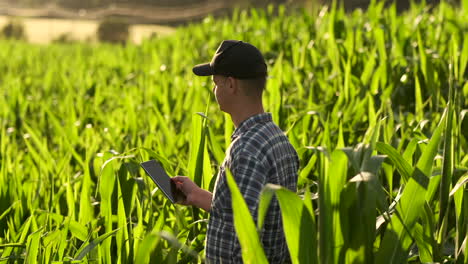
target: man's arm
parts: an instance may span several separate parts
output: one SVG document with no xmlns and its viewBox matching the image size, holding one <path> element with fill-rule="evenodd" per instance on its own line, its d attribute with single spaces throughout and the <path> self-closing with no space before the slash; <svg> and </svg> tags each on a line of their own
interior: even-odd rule
<svg viewBox="0 0 468 264">
<path fill-rule="evenodd" d="M 198 207 L 203 209 L 208 212 L 210 211 L 211 207 L 212 197 L 212 193 L 201 188 L 196 185 L 190 178 L 183 176 L 177 176 L 172 178 L 172 181 L 174 181 L 178 190 L 182 191 L 185 194 L 186 198 L 184 201 L 177 202 L 184 205 L 190 205 Z"/>
</svg>

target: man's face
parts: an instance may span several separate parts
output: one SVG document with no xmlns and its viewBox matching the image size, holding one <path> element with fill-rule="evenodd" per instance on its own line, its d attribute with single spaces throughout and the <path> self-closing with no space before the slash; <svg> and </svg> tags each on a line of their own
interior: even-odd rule
<svg viewBox="0 0 468 264">
<path fill-rule="evenodd" d="M 213 90 L 213 92 L 221 110 L 225 112 L 227 111 L 228 100 L 228 92 L 229 86 L 228 88 L 229 82 L 228 77 L 223 76 L 219 75 L 213 75 L 212 79 L 214 83 Z"/>
</svg>

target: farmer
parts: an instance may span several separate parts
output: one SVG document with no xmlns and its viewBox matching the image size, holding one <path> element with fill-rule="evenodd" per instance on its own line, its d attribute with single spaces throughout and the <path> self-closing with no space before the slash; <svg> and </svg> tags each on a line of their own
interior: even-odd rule
<svg viewBox="0 0 468 264">
<path fill-rule="evenodd" d="M 179 176 L 173 178 L 178 188 L 185 194 L 186 200 L 180 204 L 196 206 L 210 212 L 206 238 L 206 262 L 211 263 L 242 263 L 242 258 L 240 245 L 234 228 L 231 196 L 226 177 L 226 169 L 230 170 L 256 223 L 260 192 L 267 183 L 281 185 L 295 192 L 297 187 L 297 174 L 299 163 L 297 153 L 282 130 L 272 120 L 271 113 L 265 113 L 262 102 L 262 94 L 265 89 L 267 74 L 267 67 L 260 51 L 251 44 L 241 41 L 225 40 L 219 46 L 211 62 L 194 66 L 193 71 L 197 76 L 211 76 L 214 83 L 213 92 L 221 110 L 229 114 L 236 128 L 231 137 L 232 142 L 226 153 L 226 157 L 220 167 L 213 193 L 200 188 L 187 177 Z M 273 199 L 267 213 L 260 237 L 267 257 L 270 263 L 288 263 L 290 259 L 283 231 L 280 209 L 277 199 Z"/>
</svg>

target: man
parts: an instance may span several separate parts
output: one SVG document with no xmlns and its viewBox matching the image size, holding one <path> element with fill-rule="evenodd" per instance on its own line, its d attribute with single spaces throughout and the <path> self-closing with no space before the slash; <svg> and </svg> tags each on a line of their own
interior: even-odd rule
<svg viewBox="0 0 468 264">
<path fill-rule="evenodd" d="M 282 130 L 274 124 L 270 113 L 265 113 L 262 102 L 262 94 L 266 86 L 267 68 L 262 53 L 255 47 L 247 42 L 229 40 L 222 42 L 210 63 L 197 65 L 192 69 L 195 74 L 201 76 L 212 76 L 214 84 L 213 92 L 221 110 L 231 115 L 232 120 L 236 128 L 231 138 L 232 142 L 226 153 L 225 159 L 220 167 L 213 194 L 200 188 L 188 178 L 182 176 L 174 177 L 177 188 L 185 194 L 186 200 L 182 204 L 196 206 L 210 212 L 206 241 L 206 259 L 208 263 L 238 263 L 242 262 L 241 250 L 233 224 L 232 201 L 226 178 L 226 170 L 230 169 L 256 223 L 259 201 L 259 197 L 263 187 L 268 183 L 279 184 L 295 192 L 297 187 L 297 174 L 299 163 L 297 154 Z M 274 198 L 268 210 L 260 237 L 267 257 L 270 263 L 283 263 L 291 261 L 284 236 L 279 205 Z"/>
</svg>

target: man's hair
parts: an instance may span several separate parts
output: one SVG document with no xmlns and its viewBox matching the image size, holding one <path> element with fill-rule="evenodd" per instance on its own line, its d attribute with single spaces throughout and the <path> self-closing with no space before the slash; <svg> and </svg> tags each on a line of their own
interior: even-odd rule
<svg viewBox="0 0 468 264">
<path fill-rule="evenodd" d="M 238 79 L 240 82 L 243 90 L 245 94 L 249 97 L 255 98 L 257 99 L 261 99 L 263 91 L 266 89 L 266 80 L 267 80 L 266 76 L 262 76 L 262 77 L 251 78 L 247 79 Z"/>
</svg>

